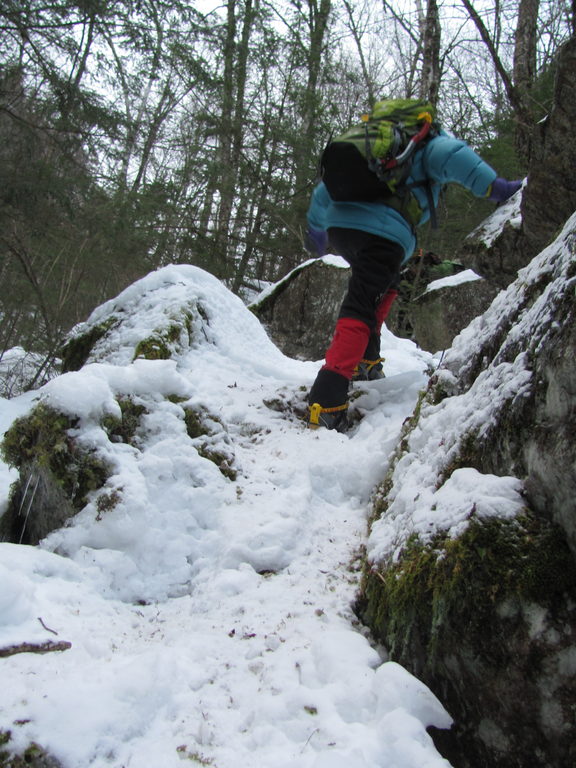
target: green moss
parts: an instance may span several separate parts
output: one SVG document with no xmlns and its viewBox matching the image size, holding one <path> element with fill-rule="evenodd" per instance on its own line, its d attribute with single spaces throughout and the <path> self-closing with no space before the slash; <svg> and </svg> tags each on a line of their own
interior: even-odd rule
<svg viewBox="0 0 576 768">
<path fill-rule="evenodd" d="M 146 359 L 150 360 L 169 359 L 181 343 L 183 332 L 186 332 L 189 344 L 193 335 L 193 319 L 191 313 L 183 312 L 181 318 L 173 320 L 171 324 L 165 328 L 160 330 L 154 331 L 152 335 L 138 343 L 135 350 L 133 359 Z"/>
<path fill-rule="evenodd" d="M 34 766 L 45 766 L 49 764 L 54 767 L 60 764 L 41 747 L 33 741 L 20 756 L 6 750 L 0 749 L 0 768 L 34 768 Z M 11 738 L 11 731 L 0 731 L 0 747 L 4 746 L 10 742 Z"/>
<path fill-rule="evenodd" d="M 221 452 L 210 449 L 205 443 L 197 449 L 200 456 L 209 460 L 215 464 L 224 476 L 233 481 L 237 480 L 237 471 L 230 466 L 230 458 Z"/>
<path fill-rule="evenodd" d="M 62 372 L 77 371 L 85 364 L 97 342 L 108 332 L 119 323 L 119 319 L 113 316 L 104 322 L 94 327 L 87 333 L 71 339 L 63 345 L 60 353 L 62 360 Z"/>
<path fill-rule="evenodd" d="M 32 742 L 27 748 L 24 753 L 24 764 L 29 765 L 38 759 L 44 757 L 46 753 L 40 746 Z"/>
<path fill-rule="evenodd" d="M 121 418 L 110 415 L 105 416 L 102 421 L 102 425 L 108 435 L 109 439 L 114 442 L 122 442 L 128 444 L 133 444 L 134 438 L 137 430 L 140 425 L 142 415 L 148 412 L 142 404 L 137 404 L 130 398 L 123 398 L 118 400 L 121 412 Z"/>
<path fill-rule="evenodd" d="M 170 402 L 179 405 L 187 401 L 188 398 L 179 395 L 172 394 L 165 397 Z"/>
<path fill-rule="evenodd" d="M 134 359 L 161 360 L 169 359 L 171 355 L 169 348 L 163 338 L 159 336 L 152 336 L 143 340 L 142 340 L 137 344 L 134 355 Z"/>
<path fill-rule="evenodd" d="M 219 425 L 221 431 L 226 431 L 220 418 L 202 408 L 197 410 L 190 407 L 184 406 L 184 417 L 188 435 L 192 440 L 201 437 L 210 436 L 215 435 L 214 424 Z"/>
<path fill-rule="evenodd" d="M 193 439 L 211 434 L 211 430 L 204 423 L 202 414 L 190 408 L 184 408 L 184 418 L 188 436 Z"/>
<path fill-rule="evenodd" d="M 9 756 L 9 752 L 3 748 L 10 742 L 11 738 L 11 731 L 6 731 L 0 730 L 0 768 L 5 768 L 3 767 L 7 765 L 6 761 Z"/>
<path fill-rule="evenodd" d="M 189 407 L 184 407 L 184 419 L 188 436 L 193 440 L 198 440 L 203 437 L 209 437 L 215 434 L 213 429 L 207 422 L 211 421 L 221 425 L 221 421 L 216 417 L 204 410 L 196 410 Z M 231 458 L 222 452 L 212 449 L 206 441 L 196 446 L 198 455 L 214 463 L 219 469 L 224 476 L 234 481 L 237 477 L 237 472 L 231 466 Z"/>
<path fill-rule="evenodd" d="M 28 464 L 35 463 L 48 471 L 53 479 L 61 488 L 77 510 L 84 506 L 86 495 L 91 491 L 100 488 L 104 483 L 109 473 L 108 467 L 95 453 L 80 447 L 75 438 L 69 434 L 78 421 L 42 403 L 27 415 L 15 420 L 5 434 L 0 449 L 3 458 L 6 463 L 19 469 Z"/>
<path fill-rule="evenodd" d="M 19 468 L 26 462 L 36 458 L 41 454 L 41 461 L 48 462 L 53 461 L 57 465 L 61 455 L 65 455 L 67 451 L 67 431 L 75 426 L 76 421 L 44 404 L 40 404 L 26 416 L 16 419 L 6 433 L 0 449 L 5 462 L 11 466 Z"/>
<path fill-rule="evenodd" d="M 433 663 L 437 651 L 450 641 L 447 635 L 457 625 L 464 634 L 475 636 L 477 645 L 481 645 L 483 636 L 493 628 L 496 609 L 508 601 L 535 603 L 548 606 L 568 592 L 576 596 L 576 575 L 572 558 L 561 529 L 546 520 L 527 515 L 514 520 L 490 519 L 482 521 L 473 518 L 462 536 L 453 540 L 440 535 L 426 545 L 415 537 L 409 539 L 398 562 L 376 570 L 365 571 L 358 609 L 362 619 L 388 648 L 392 657 L 402 663 L 409 659 L 415 647 L 424 648 L 429 664 Z"/>
</svg>

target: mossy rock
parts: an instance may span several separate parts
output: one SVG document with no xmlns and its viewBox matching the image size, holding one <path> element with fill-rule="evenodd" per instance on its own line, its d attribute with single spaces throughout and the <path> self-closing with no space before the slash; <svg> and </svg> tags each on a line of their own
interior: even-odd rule
<svg viewBox="0 0 576 768">
<path fill-rule="evenodd" d="M 529 515 L 512 520 L 492 519 L 471 521 L 462 536 L 455 539 L 438 536 L 425 545 L 416 537 L 409 539 L 399 562 L 376 570 L 368 569 L 364 577 L 362 614 L 368 624 L 384 642 L 396 659 L 407 661 L 413 632 L 418 628 L 421 637 L 425 637 L 428 649 L 425 664 L 434 663 L 435 655 L 447 640 L 445 634 L 448 624 L 456 621 L 476 635 L 480 643 L 497 606 L 510 600 L 547 606 L 568 594 L 576 595 L 576 571 L 561 528 L 541 519 Z"/>
<path fill-rule="evenodd" d="M 96 452 L 86 449 L 69 433 L 77 424 L 77 420 L 41 403 L 28 414 L 14 421 L 5 435 L 0 448 L 4 461 L 10 465 L 19 469 L 20 478 L 12 487 L 7 511 L 0 520 L 0 536 L 3 540 L 27 544 L 35 544 L 85 506 L 88 494 L 102 487 L 110 473 L 109 468 Z"/>
<path fill-rule="evenodd" d="M 155 331 L 148 337 L 140 341 L 136 346 L 133 359 L 164 360 L 170 359 L 182 344 L 182 337 L 185 333 L 188 345 L 192 339 L 193 333 L 193 322 L 192 315 L 188 312 L 184 312 L 181 319 L 174 319 L 172 323 L 166 327 Z"/>
<path fill-rule="evenodd" d="M 426 544 L 415 537 L 409 539 L 398 561 L 366 567 L 356 613 L 395 659 L 432 688 L 457 722 L 452 742 L 444 735 L 439 740 L 446 748 L 443 754 L 459 766 L 478 765 L 479 754 L 486 764 L 501 768 L 523 765 L 562 767 L 573 750 L 576 695 L 564 696 L 569 680 L 557 671 L 558 660 L 574 653 L 576 616 L 576 568 L 563 531 L 553 523 L 530 513 L 515 519 L 473 519 L 460 537 L 452 539 L 439 535 Z M 541 711 L 554 704 L 559 728 L 555 731 L 542 725 Z M 533 755 L 550 755 L 556 753 L 563 755 L 557 762 L 540 760 Z M 471 762 L 462 761 L 462 752 L 469 751 Z M 495 723 L 487 728 L 487 712 Z M 458 731 L 458 722 L 466 723 L 465 729 Z"/>
<path fill-rule="evenodd" d="M 179 347 L 190 343 L 193 337 L 193 314 L 189 311 L 184 311 L 176 317 L 167 318 L 167 326 L 156 329 L 148 336 L 137 343 L 133 355 L 133 359 L 163 360 L 169 359 L 177 352 Z M 113 330 L 118 328 L 122 322 L 122 316 L 112 314 L 109 318 L 66 341 L 60 351 L 63 372 L 76 371 L 84 366 L 92 354 L 97 344 Z"/>
<path fill-rule="evenodd" d="M 161 360 L 165 360 L 170 359 L 171 355 L 170 348 L 164 339 L 160 335 L 149 337 L 140 341 L 135 348 L 134 359 Z"/>
<path fill-rule="evenodd" d="M 237 472 L 231 465 L 232 460 L 231 457 L 223 453 L 223 452 L 211 449 L 207 444 L 203 444 L 197 449 L 200 456 L 209 460 L 215 464 L 224 476 L 233 481 L 237 480 Z"/>
<path fill-rule="evenodd" d="M 220 417 L 211 412 L 206 407 L 199 407 L 193 408 L 189 405 L 183 405 L 187 433 L 191 439 L 193 439 L 204 436 L 213 436 L 218 433 L 225 432 L 226 428 Z"/>
<path fill-rule="evenodd" d="M 72 338 L 65 342 L 60 352 L 62 360 L 62 373 L 80 370 L 84 365 L 88 359 L 98 341 L 106 335 L 110 330 L 118 325 L 120 321 L 117 317 L 113 316 L 105 321 L 93 327 L 85 333 Z"/>
<path fill-rule="evenodd" d="M 204 412 L 195 410 L 186 406 L 184 409 L 184 418 L 188 436 L 192 439 L 213 434 L 211 428 L 206 424 Z"/>
<path fill-rule="evenodd" d="M 197 443 L 196 448 L 199 455 L 203 458 L 207 459 L 215 464 L 224 476 L 233 481 L 237 480 L 237 472 L 232 466 L 233 458 L 222 451 L 213 448 L 208 441 L 202 441 L 199 439 L 213 437 L 216 433 L 213 426 L 215 424 L 219 425 L 223 428 L 222 422 L 215 416 L 211 414 L 205 409 L 193 409 L 189 407 L 184 407 L 184 418 L 188 436 Z"/>
<path fill-rule="evenodd" d="M 108 436 L 111 442 L 119 442 L 133 445 L 135 441 L 135 436 L 140 425 L 142 416 L 148 412 L 145 406 L 134 402 L 132 398 L 126 397 L 117 400 L 121 413 L 120 417 L 114 416 L 109 414 L 104 417 L 102 421 L 102 425 Z"/>
<path fill-rule="evenodd" d="M 41 747 L 35 743 L 31 743 L 22 753 L 18 754 L 12 753 L 6 748 L 11 740 L 11 731 L 0 731 L 0 768 L 62 768 L 62 764 L 48 753 Z"/>
</svg>

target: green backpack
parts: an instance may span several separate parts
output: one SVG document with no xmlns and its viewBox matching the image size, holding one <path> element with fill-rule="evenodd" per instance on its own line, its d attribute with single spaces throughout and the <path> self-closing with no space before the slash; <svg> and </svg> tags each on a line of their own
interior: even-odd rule
<svg viewBox="0 0 576 768">
<path fill-rule="evenodd" d="M 321 168 L 322 179 L 332 199 L 336 201 L 381 201 L 399 211 L 414 228 L 422 216 L 422 211 L 407 182 L 411 167 L 414 152 L 430 138 L 438 134 L 439 126 L 434 122 L 435 110 L 430 103 L 418 100 L 396 99 L 376 102 L 370 115 L 364 115 L 361 123 L 355 125 L 329 142 L 322 155 Z M 435 225 L 434 206 L 430 204 L 431 218 Z"/>
</svg>

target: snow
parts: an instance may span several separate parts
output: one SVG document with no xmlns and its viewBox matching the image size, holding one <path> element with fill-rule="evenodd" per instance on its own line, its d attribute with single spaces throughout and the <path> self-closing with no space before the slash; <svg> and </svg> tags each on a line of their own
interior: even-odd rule
<svg viewBox="0 0 576 768">
<path fill-rule="evenodd" d="M 464 439 L 482 441 L 494 424 L 495 414 L 505 408 L 513 408 L 514 401 L 528 394 L 532 378 L 524 356 L 520 355 L 512 363 L 504 363 L 481 372 L 475 382 L 466 392 L 445 399 L 437 405 L 424 404 L 420 424 L 410 435 L 408 449 L 396 465 L 393 477 L 394 487 L 390 495 L 387 514 L 375 522 L 372 528 L 367 552 L 370 560 L 378 561 L 398 558 L 408 538 L 415 533 L 423 541 L 431 541 L 438 532 L 453 537 L 461 534 L 472 516 L 479 518 L 490 516 L 511 518 L 521 513 L 524 506 L 522 482 L 514 478 L 483 475 L 470 468 L 456 469 L 443 479 L 443 471 L 459 460 Z"/>
<path fill-rule="evenodd" d="M 483 242 L 486 248 L 490 247 L 496 238 L 502 231 L 507 224 L 516 229 L 520 229 L 522 222 L 521 207 L 522 195 L 522 191 L 528 180 L 524 179 L 522 188 L 520 189 L 505 202 L 499 205 L 492 214 L 488 217 L 474 230 L 468 235 L 466 239 Z"/>
<path fill-rule="evenodd" d="M 483 279 L 472 270 L 468 269 L 454 275 L 443 278 L 433 281 L 427 285 L 425 292 L 429 292 L 446 287 L 453 287 L 457 285 Z"/>
<path fill-rule="evenodd" d="M 568 242 L 545 254 L 489 310 L 458 337 L 436 373 L 454 392 L 436 405 L 423 404 L 420 425 L 410 432 L 406 450 L 393 468 L 395 480 L 387 514 L 366 531 L 374 492 L 392 464 L 400 433 L 440 360 L 383 328 L 381 343 L 386 379 L 358 385 L 350 410 L 354 425 L 347 434 L 306 430 L 299 416 L 321 361 L 293 361 L 277 349 L 253 314 L 215 278 L 192 266 L 168 266 L 147 276 L 98 309 L 75 332 L 82 333 L 115 318 L 83 369 L 56 377 L 35 392 L 0 401 L 0 430 L 41 401 L 80 419 L 71 436 L 109 464 L 111 476 L 69 525 L 52 533 L 37 547 L 0 543 L 0 649 L 24 643 L 69 642 L 70 649 L 43 654 L 21 653 L 1 659 L 0 730 L 10 730 L 15 750 L 37 741 L 68 768 L 174 767 L 188 762 L 227 768 L 447 768 L 425 728 L 450 728 L 451 717 L 431 691 L 378 648 L 353 614 L 364 547 L 371 560 L 397 557 L 408 536 L 459 535 L 472 517 L 512 517 L 522 512 L 522 483 L 515 478 L 486 475 L 462 466 L 438 481 L 467 437 L 488 435 L 499 409 L 511 407 L 529 391 L 531 375 L 525 354 L 510 355 L 485 368 L 466 391 L 459 391 L 452 372 L 465 362 L 466 351 L 495 331 L 520 294 L 547 269 L 561 273 L 562 254 L 571 251 Z M 128 397 L 146 410 L 132 444 L 111 441 L 100 423 L 105 415 L 119 416 L 119 400 Z M 186 315 L 192 320 L 173 341 L 170 360 L 133 359 L 137 342 L 171 327 Z M 192 438 L 186 432 L 185 408 L 201 413 L 210 433 Z M 0 463 L 0 510 L 4 509 L 15 471 Z M 538 298 L 522 321 L 535 324 L 546 302 Z M 218 454 L 235 479 L 209 459 L 208 450 Z M 111 509 L 98 502 L 115 499 Z"/>
</svg>

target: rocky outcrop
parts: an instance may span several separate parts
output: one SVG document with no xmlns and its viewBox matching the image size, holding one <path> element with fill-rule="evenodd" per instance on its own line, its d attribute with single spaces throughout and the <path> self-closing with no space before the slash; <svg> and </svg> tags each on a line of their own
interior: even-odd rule
<svg viewBox="0 0 576 768">
<path fill-rule="evenodd" d="M 147 391 L 145 382 L 158 363 L 187 354 L 192 344 L 211 343 L 214 333 L 210 316 L 210 286 L 207 294 L 195 283 L 196 269 L 188 276 L 185 268 L 167 267 L 133 284 L 114 299 L 98 307 L 86 322 L 75 328 L 63 348 L 64 374 L 58 379 L 70 396 L 63 398 L 50 389 L 50 382 L 27 413 L 12 423 L 0 442 L 0 454 L 5 462 L 19 471 L 19 477 L 12 485 L 7 510 L 0 515 L 0 541 L 33 545 L 69 523 L 72 518 L 90 504 L 97 522 L 122 501 L 124 490 L 109 480 L 114 474 L 113 447 L 137 451 L 148 415 L 163 405 L 176 409 L 190 442 L 199 456 L 215 465 L 224 477 L 235 480 L 234 458 L 221 438 L 225 430 L 217 415 L 187 403 L 182 390 L 183 382 L 171 374 L 177 363 L 167 364 L 166 391 Z M 87 401 L 76 402 L 73 380 L 77 369 L 96 363 L 94 391 Z M 112 369 L 116 367 L 132 366 L 128 384 Z M 92 433 L 82 420 L 88 411 Z M 110 375 L 110 387 L 100 385 Z"/>
<path fill-rule="evenodd" d="M 412 337 L 422 349 L 432 352 L 448 349 L 456 335 L 474 319 L 485 311 L 498 292 L 498 288 L 493 284 L 480 278 L 470 270 L 453 278 L 436 281 L 428 286 L 427 290 L 413 301 L 406 310 L 412 327 Z M 388 327 L 393 331 L 393 327 Z"/>
<path fill-rule="evenodd" d="M 467 240 L 458 258 L 491 285 L 485 306 L 469 307 L 471 317 L 454 322 L 453 336 L 446 321 L 443 339 L 429 340 L 428 327 L 442 329 L 447 304 L 438 296 L 421 295 L 422 320 L 413 320 L 413 338 L 426 349 L 448 348 L 442 366 L 404 429 L 387 476 L 376 493 L 363 581 L 356 612 L 392 657 L 425 682 L 443 702 L 456 721 L 452 731 L 433 733 L 438 748 L 456 768 L 562 768 L 576 764 L 576 454 L 574 439 L 576 432 L 576 215 L 575 149 L 572 134 L 576 108 L 576 39 L 569 40 L 559 54 L 554 107 L 537 131 L 534 159 L 522 191 L 500 207 Z"/>
<path fill-rule="evenodd" d="M 576 763 L 576 446 L 576 362 L 573 354 L 576 329 L 576 215 L 572 216 L 558 239 L 540 254 L 492 304 L 488 311 L 457 337 L 404 432 L 387 477 L 376 496 L 358 613 L 392 656 L 430 686 L 456 720 L 451 733 L 434 733 L 438 749 L 458 768 L 563 768 Z"/>
<path fill-rule="evenodd" d="M 576 121 L 576 38 L 572 37 L 561 49 L 558 56 L 553 107 L 546 119 L 538 124 L 533 143 L 534 150 L 527 181 L 522 191 L 514 197 L 521 197 L 521 218 L 515 217 L 512 202 L 503 207 L 501 213 L 508 218 L 503 227 L 497 227 L 488 239 L 484 224 L 467 238 L 459 255 L 462 261 L 480 275 L 504 288 L 516 278 L 518 269 L 522 268 L 556 236 L 567 219 L 576 209 L 576 179 L 574 175 L 576 164 L 576 145 L 573 139 L 574 125 Z"/>
<path fill-rule="evenodd" d="M 571 37 L 559 51 L 554 96 L 554 106 L 545 121 L 538 125 L 534 143 L 535 149 L 533 161 L 530 168 L 529 180 L 522 200 L 523 236 L 520 246 L 525 252 L 527 260 L 539 252 L 559 231 L 568 217 L 576 210 L 576 179 L 573 171 L 576 166 L 576 144 L 574 140 L 574 127 L 576 120 L 576 37 Z"/>
<path fill-rule="evenodd" d="M 250 308 L 262 322 L 275 344 L 288 356 L 302 360 L 322 360 L 330 342 L 349 278 L 349 267 L 341 257 L 329 256 L 324 258 L 305 262 L 251 304 Z"/>
<path fill-rule="evenodd" d="M 519 191 L 509 201 L 498 207 L 496 211 L 471 233 L 465 239 L 459 252 L 460 260 L 476 273 L 498 288 L 504 288 L 517 278 L 518 270 L 525 266 L 530 260 L 520 245 L 522 241 L 520 205 L 523 191 Z"/>
</svg>

